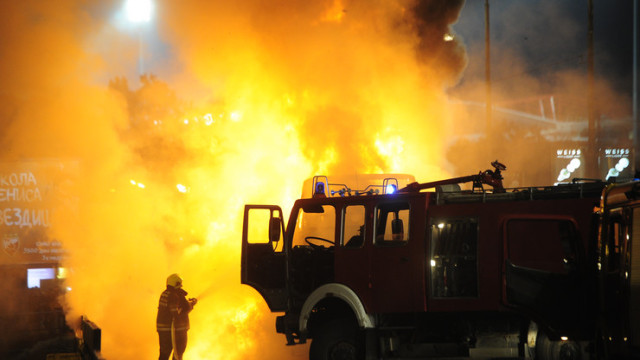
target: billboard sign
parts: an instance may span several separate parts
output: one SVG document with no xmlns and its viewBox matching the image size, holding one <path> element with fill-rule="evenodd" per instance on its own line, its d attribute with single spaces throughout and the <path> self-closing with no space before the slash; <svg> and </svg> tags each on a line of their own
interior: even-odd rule
<svg viewBox="0 0 640 360">
<path fill-rule="evenodd" d="M 631 163 L 631 147 L 607 147 L 600 150 L 600 164 L 601 170 L 604 174 L 605 180 L 609 180 L 610 178 L 631 179 L 633 175 Z"/>
<path fill-rule="evenodd" d="M 77 171 L 77 163 L 53 160 L 0 163 L 0 264 L 59 263 L 65 255 L 65 250 L 60 241 L 51 237 L 50 232 L 55 209 L 60 206 L 67 206 L 74 203 L 69 188 Z"/>
<path fill-rule="evenodd" d="M 556 149 L 556 176 L 555 183 L 570 182 L 575 178 L 580 178 L 584 177 L 584 159 L 583 155 L 584 151 L 578 147 L 568 147 Z"/>
</svg>

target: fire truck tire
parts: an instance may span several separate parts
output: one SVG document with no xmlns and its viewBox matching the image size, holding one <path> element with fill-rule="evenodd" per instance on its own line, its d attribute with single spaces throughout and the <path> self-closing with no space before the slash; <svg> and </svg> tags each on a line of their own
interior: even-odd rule
<svg viewBox="0 0 640 360">
<path fill-rule="evenodd" d="M 309 349 L 309 356 L 310 360 L 359 360 L 364 359 L 364 343 L 361 332 L 353 321 L 346 319 L 334 319 L 321 324 L 314 332 L 314 336 Z"/>
<path fill-rule="evenodd" d="M 588 360 L 588 355 L 583 352 L 580 345 L 574 341 L 551 341 L 543 331 L 539 331 L 536 342 L 536 360 Z"/>
</svg>

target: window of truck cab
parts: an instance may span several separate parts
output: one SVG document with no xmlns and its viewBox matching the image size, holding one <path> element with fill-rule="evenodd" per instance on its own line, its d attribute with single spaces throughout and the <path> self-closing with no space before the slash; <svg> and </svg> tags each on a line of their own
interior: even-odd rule
<svg viewBox="0 0 640 360">
<path fill-rule="evenodd" d="M 314 204 L 301 204 L 300 208 L 298 209 L 291 247 L 309 245 L 317 245 L 323 247 L 329 247 L 335 245 L 336 210 L 334 206 L 330 205 L 313 203 Z"/>
<path fill-rule="evenodd" d="M 478 237 L 478 220 L 474 218 L 444 218 L 442 219 L 432 219 L 430 225 L 430 242 L 429 257 L 431 288 L 431 296 L 437 298 L 447 298 L 478 297 L 477 257 Z"/>
<path fill-rule="evenodd" d="M 374 230 L 375 234 L 374 241 L 376 246 L 405 246 L 409 240 L 409 232 L 410 206 L 408 202 L 403 201 L 401 202 L 391 202 L 378 204 L 375 209 L 375 217 Z"/>
<path fill-rule="evenodd" d="M 366 225 L 366 210 L 364 205 L 349 205 L 343 208 L 342 238 L 342 245 L 347 248 L 360 248 L 364 245 Z"/>
</svg>

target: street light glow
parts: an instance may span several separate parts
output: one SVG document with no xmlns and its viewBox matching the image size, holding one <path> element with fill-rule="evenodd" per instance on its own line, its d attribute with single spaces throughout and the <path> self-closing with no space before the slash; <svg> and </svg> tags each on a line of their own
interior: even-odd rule
<svg viewBox="0 0 640 360">
<path fill-rule="evenodd" d="M 152 10 L 152 5 L 151 0 L 127 0 L 125 6 L 126 11 L 128 20 L 134 23 L 150 22 Z"/>
</svg>

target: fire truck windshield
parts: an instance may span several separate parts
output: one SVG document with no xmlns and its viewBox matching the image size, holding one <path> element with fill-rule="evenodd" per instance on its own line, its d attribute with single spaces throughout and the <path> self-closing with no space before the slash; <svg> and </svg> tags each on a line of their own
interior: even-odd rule
<svg viewBox="0 0 640 360">
<path fill-rule="evenodd" d="M 301 207 L 297 213 L 296 224 L 293 236 L 292 247 L 308 245 L 315 246 L 327 247 L 335 245 L 335 234 L 336 212 L 334 207 L 330 205 L 319 205 L 312 208 Z"/>
</svg>

